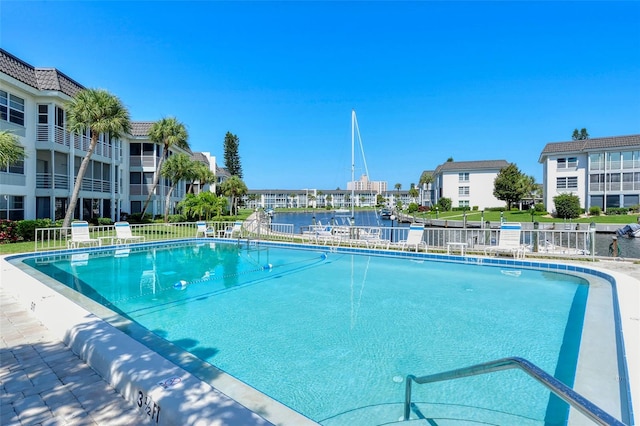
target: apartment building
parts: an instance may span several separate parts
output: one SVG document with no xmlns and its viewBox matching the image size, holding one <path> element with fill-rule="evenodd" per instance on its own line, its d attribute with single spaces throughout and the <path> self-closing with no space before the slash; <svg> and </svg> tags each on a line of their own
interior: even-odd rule
<svg viewBox="0 0 640 426">
<path fill-rule="evenodd" d="M 433 180 L 427 193 L 432 198 L 429 204 L 434 205 L 443 197 L 451 199 L 453 207 L 477 207 L 481 211 L 487 208 L 504 206 L 505 202 L 498 199 L 493 195 L 494 181 L 501 169 L 506 167 L 510 164 L 505 160 L 484 160 L 482 161 L 448 161 L 438 166 L 432 173 Z"/>
<path fill-rule="evenodd" d="M 560 194 L 573 194 L 579 197 L 581 207 L 588 209 L 593 206 L 597 206 L 604 210 L 611 207 L 630 207 L 640 204 L 640 135 L 595 138 L 582 140 L 548 143 L 542 151 L 539 160 L 543 167 L 543 183 L 544 203 L 547 210 L 552 212 L 556 209 L 552 198 Z"/>
<path fill-rule="evenodd" d="M 57 219 L 63 218 L 70 200 L 80 164 L 90 146 L 90 134 L 69 133 L 66 124 L 65 106 L 83 86 L 55 68 L 42 68 L 34 67 L 0 48 L 0 130 L 6 130 L 16 135 L 26 154 L 25 159 L 17 164 L 0 164 L 0 217 L 14 220 L 44 218 Z M 147 134 L 152 122 L 132 122 L 132 133 L 116 139 L 101 134 L 83 180 L 74 218 L 87 220 L 99 217 L 108 217 L 118 221 L 122 212 L 139 212 L 151 186 L 158 161 L 162 152 L 162 147 L 150 141 Z M 169 183 L 162 178 L 148 212 L 155 214 L 162 214 Z M 184 196 L 185 185 L 179 185 L 170 200 L 172 210 Z"/>
<path fill-rule="evenodd" d="M 367 175 L 362 175 L 359 181 L 352 181 L 347 183 L 347 191 L 352 189 L 360 191 L 372 191 L 377 194 L 381 194 L 387 191 L 387 181 L 370 181 Z"/>
</svg>

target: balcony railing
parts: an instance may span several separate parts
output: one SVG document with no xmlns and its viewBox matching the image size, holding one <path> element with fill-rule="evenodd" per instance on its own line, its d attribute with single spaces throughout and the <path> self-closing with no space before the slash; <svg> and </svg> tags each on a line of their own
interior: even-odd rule
<svg viewBox="0 0 640 426">
<path fill-rule="evenodd" d="M 67 175 L 63 174 L 38 173 L 37 173 L 36 176 L 36 188 L 41 189 L 49 189 L 53 188 L 58 189 L 69 189 L 69 179 Z"/>
</svg>

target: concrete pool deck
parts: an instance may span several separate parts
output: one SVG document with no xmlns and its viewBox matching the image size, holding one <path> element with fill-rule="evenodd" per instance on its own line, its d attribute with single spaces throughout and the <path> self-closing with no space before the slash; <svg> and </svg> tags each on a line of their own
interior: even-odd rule
<svg viewBox="0 0 640 426">
<path fill-rule="evenodd" d="M 1 268 L 2 341 L 0 379 L 2 383 L 2 416 L 0 423 L 4 425 L 35 424 L 235 424 L 314 424 L 307 419 L 285 410 L 272 409 L 266 401 L 257 400 L 245 407 L 215 390 L 215 378 L 213 387 L 196 379 L 155 354 L 137 342 L 123 343 L 110 338 L 111 327 L 66 300 L 49 288 L 7 262 L 3 256 Z M 640 394 L 640 265 L 629 262 L 602 259 L 593 265 L 579 261 L 577 265 L 604 271 L 614 276 L 616 280 L 635 420 L 639 419 Z M 141 368 L 141 363 L 146 366 L 145 375 L 136 382 L 122 376 L 129 370 Z M 113 346 L 123 346 L 117 349 L 136 355 L 136 359 L 114 358 Z M 179 419 L 165 417 L 173 412 L 181 413 Z M 180 392 L 178 399 L 169 397 L 171 392 Z M 54 308 L 54 299 L 65 304 Z M 59 391 L 65 397 L 55 397 Z M 242 394 L 246 391 L 239 388 L 238 393 Z"/>
</svg>

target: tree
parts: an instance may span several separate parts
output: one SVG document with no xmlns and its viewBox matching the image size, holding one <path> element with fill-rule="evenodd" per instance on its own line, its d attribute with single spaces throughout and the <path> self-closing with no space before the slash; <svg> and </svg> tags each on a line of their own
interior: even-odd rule
<svg viewBox="0 0 640 426">
<path fill-rule="evenodd" d="M 167 158 L 171 147 L 176 146 L 185 149 L 189 149 L 188 138 L 188 134 L 184 125 L 172 116 L 168 118 L 164 118 L 154 123 L 149 130 L 149 139 L 155 143 L 163 145 L 163 152 L 158 162 L 154 177 L 153 183 L 142 209 L 142 217 L 146 211 L 156 189 L 158 184 L 164 162 Z"/>
<path fill-rule="evenodd" d="M 246 194 L 248 190 L 244 182 L 236 175 L 234 175 L 224 181 L 221 185 L 221 190 L 224 195 L 230 197 L 231 201 L 230 206 L 231 214 L 235 216 L 237 213 L 237 200 L 241 197 Z"/>
<path fill-rule="evenodd" d="M 0 131 L 0 165 L 5 166 L 14 164 L 22 160 L 26 157 L 23 146 L 19 142 L 17 136 L 7 131 Z"/>
<path fill-rule="evenodd" d="M 165 199 L 164 220 L 166 224 L 168 222 L 168 218 L 170 206 L 170 199 L 174 189 L 181 180 L 183 180 L 191 174 L 194 164 L 194 162 L 185 154 L 180 153 L 172 155 L 165 161 L 161 170 L 161 175 L 169 180 L 171 185 Z"/>
<path fill-rule="evenodd" d="M 586 128 L 582 128 L 579 132 L 577 128 L 573 130 L 572 139 L 573 140 L 586 140 L 590 137 L 588 133 Z"/>
<path fill-rule="evenodd" d="M 432 183 L 433 182 L 433 178 L 432 174 L 427 172 L 423 172 L 420 177 L 419 181 L 419 185 L 421 186 L 427 184 L 427 185 Z"/>
<path fill-rule="evenodd" d="M 200 185 L 201 190 L 206 185 L 215 182 L 215 176 L 213 172 L 209 169 L 208 165 L 200 162 L 195 162 L 192 171 L 192 175 L 188 177 L 190 181 L 190 184 L 187 193 L 193 193 L 193 186 L 197 180 Z"/>
<path fill-rule="evenodd" d="M 239 138 L 235 135 L 229 132 L 227 132 L 225 136 L 224 143 L 224 153 L 225 167 L 229 172 L 231 176 L 236 176 L 242 180 L 242 171 L 240 159 L 238 149 L 239 151 Z"/>
<path fill-rule="evenodd" d="M 561 218 L 567 219 L 571 219 L 579 217 L 581 212 L 580 201 L 578 196 L 571 194 L 559 194 L 553 198 L 555 206 L 556 213 L 556 217 Z"/>
<path fill-rule="evenodd" d="M 198 195 L 191 194 L 187 194 L 184 200 L 179 203 L 177 207 L 186 215 L 191 217 L 195 217 L 199 220 L 203 219 L 208 220 L 211 218 L 212 214 L 221 211 L 219 199 L 223 200 L 222 207 L 226 204 L 226 199 L 223 197 L 218 197 L 214 194 L 208 191 L 204 191 L 197 194 Z"/>
<path fill-rule="evenodd" d="M 412 197 L 414 204 L 416 199 L 419 195 L 419 192 L 417 188 L 414 186 L 413 186 L 409 189 L 408 193 L 410 197 Z"/>
<path fill-rule="evenodd" d="M 507 209 L 510 209 L 512 203 L 516 203 L 526 196 L 527 192 L 525 186 L 525 176 L 513 162 L 506 167 L 500 170 L 494 181 L 494 189 L 493 194 L 497 199 L 505 201 L 507 204 Z"/>
<path fill-rule="evenodd" d="M 73 133 L 84 135 L 88 130 L 90 135 L 90 146 L 80 165 L 69 204 L 63 222 L 63 227 L 70 226 L 78 199 L 83 179 L 98 141 L 100 133 L 110 138 L 119 138 L 122 134 L 130 132 L 131 124 L 128 110 L 117 97 L 102 89 L 85 89 L 78 92 L 75 97 L 66 105 L 68 130 Z"/>
</svg>

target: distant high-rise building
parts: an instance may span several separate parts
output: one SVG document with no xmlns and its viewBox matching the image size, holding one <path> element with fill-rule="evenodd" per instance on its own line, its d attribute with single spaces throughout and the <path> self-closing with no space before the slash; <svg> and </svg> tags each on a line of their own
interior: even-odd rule
<svg viewBox="0 0 640 426">
<path fill-rule="evenodd" d="M 359 181 L 347 182 L 347 190 L 355 190 L 370 191 L 380 194 L 387 191 L 387 181 L 370 181 L 367 175 L 362 175 Z"/>
</svg>

